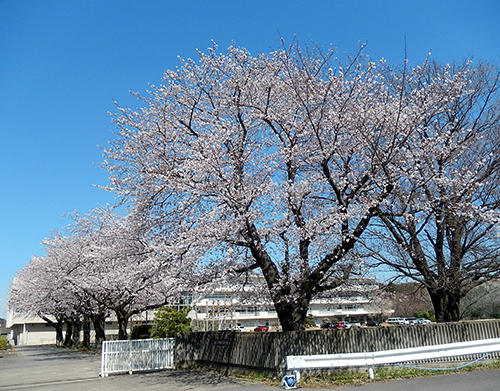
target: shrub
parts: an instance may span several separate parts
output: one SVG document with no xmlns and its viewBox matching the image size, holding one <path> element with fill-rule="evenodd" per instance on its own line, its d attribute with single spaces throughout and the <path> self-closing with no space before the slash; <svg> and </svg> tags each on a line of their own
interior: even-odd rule
<svg viewBox="0 0 500 391">
<path fill-rule="evenodd" d="M 173 337 L 176 333 L 183 332 L 188 332 L 192 331 L 191 320 L 187 315 L 189 309 L 178 309 L 174 307 L 165 307 L 160 309 L 156 312 L 154 320 L 155 326 L 151 333 L 154 338 L 160 338 Z"/>
<path fill-rule="evenodd" d="M 151 338 L 151 333 L 153 326 L 151 325 L 137 325 L 133 327 L 130 337 L 130 339 L 146 339 Z"/>
<path fill-rule="evenodd" d="M 414 313 L 414 316 L 417 318 L 426 318 L 434 322 L 435 322 L 435 317 L 434 310 L 427 310 L 423 311 L 418 311 Z"/>
<path fill-rule="evenodd" d="M 306 318 L 306 325 L 305 323 L 306 328 L 315 327 L 316 325 L 315 323 L 315 319 L 313 315 L 312 314 L 308 314 Z"/>
<path fill-rule="evenodd" d="M 2 337 L 0 339 L 0 350 L 6 350 L 8 349 L 8 345 L 7 338 L 3 337 Z"/>
</svg>

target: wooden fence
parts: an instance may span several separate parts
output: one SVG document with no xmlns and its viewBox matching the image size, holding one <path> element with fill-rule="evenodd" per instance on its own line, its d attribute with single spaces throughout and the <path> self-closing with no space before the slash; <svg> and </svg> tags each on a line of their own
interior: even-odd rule
<svg viewBox="0 0 500 391">
<path fill-rule="evenodd" d="M 240 332 L 204 332 L 179 334 L 176 338 L 176 366 L 180 367 L 200 363 L 201 364 L 269 372 L 281 374 L 286 371 L 286 356 L 369 352 L 453 343 L 500 337 L 500 320 L 490 320 L 488 321 L 478 321 L 390 327 L 364 328 L 352 328 L 348 330 L 317 330 L 297 332 L 244 333 Z M 492 358 L 500 357 L 498 353 L 493 353 Z M 455 357 L 458 362 L 465 357 Z"/>
</svg>

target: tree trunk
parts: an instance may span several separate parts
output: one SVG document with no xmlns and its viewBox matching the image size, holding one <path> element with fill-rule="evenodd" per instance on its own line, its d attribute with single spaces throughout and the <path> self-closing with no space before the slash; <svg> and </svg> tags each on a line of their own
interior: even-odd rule
<svg viewBox="0 0 500 391">
<path fill-rule="evenodd" d="M 51 326 L 55 328 L 56 334 L 56 346 L 61 346 L 63 343 L 64 338 L 63 335 L 63 326 L 64 322 L 60 319 L 59 320 L 58 318 L 56 323 L 51 320 L 43 315 L 38 315 Z"/>
<path fill-rule="evenodd" d="M 434 309 L 436 320 L 436 322 L 451 322 L 460 320 L 460 303 L 461 299 L 460 295 L 443 289 L 429 289 L 428 290 Z"/>
<path fill-rule="evenodd" d="M 90 317 L 84 316 L 82 324 L 83 332 L 83 334 L 82 347 L 86 349 L 90 349 L 90 341 L 91 335 L 90 337 L 91 327 L 91 323 L 89 318 Z"/>
<path fill-rule="evenodd" d="M 102 342 L 106 340 L 105 331 L 105 315 L 103 314 L 96 314 L 91 317 L 91 318 L 94 325 L 96 349 L 101 351 L 101 348 Z"/>
<path fill-rule="evenodd" d="M 53 327 L 55 327 L 56 331 L 56 344 L 57 346 L 61 346 L 63 343 L 63 323 L 59 321 L 56 323 L 52 323 Z"/>
<path fill-rule="evenodd" d="M 66 331 L 64 340 L 63 344 L 67 347 L 71 347 L 72 343 L 73 328 L 73 324 L 72 321 L 66 321 Z"/>
<path fill-rule="evenodd" d="M 283 331 L 298 331 L 305 330 L 306 321 L 307 313 L 309 306 L 309 300 L 303 299 L 299 301 L 300 305 L 296 302 L 291 302 L 279 303 L 275 304 L 276 311 Z"/>
<path fill-rule="evenodd" d="M 81 320 L 79 319 L 75 319 L 72 321 L 73 325 L 72 342 L 72 346 L 76 348 L 78 348 L 80 344 L 80 338 L 81 324 Z"/>
<path fill-rule="evenodd" d="M 118 339 L 121 340 L 127 340 L 128 338 L 127 327 L 128 323 L 129 315 L 126 311 L 120 310 L 115 310 L 116 316 L 117 314 L 118 330 Z"/>
</svg>

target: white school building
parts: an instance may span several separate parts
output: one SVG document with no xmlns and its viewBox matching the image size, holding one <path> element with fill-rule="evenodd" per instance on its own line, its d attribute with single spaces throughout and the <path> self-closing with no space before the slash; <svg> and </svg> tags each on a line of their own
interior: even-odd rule
<svg viewBox="0 0 500 391">
<path fill-rule="evenodd" d="M 209 294 L 202 295 L 188 294 L 184 295 L 181 306 L 191 308 L 188 315 L 192 320 L 192 325 L 196 331 L 222 330 L 234 329 L 248 331 L 253 331 L 255 327 L 263 325 L 275 331 L 279 330 L 279 323 L 277 314 L 271 302 L 255 298 L 231 288 L 220 287 Z M 350 282 L 345 289 L 338 290 L 334 294 L 316 298 L 311 301 L 308 313 L 314 317 L 314 321 L 317 326 L 321 325 L 325 319 L 332 321 L 336 320 L 354 323 L 363 323 L 369 320 L 381 320 L 391 315 L 392 311 L 388 306 L 389 301 L 383 299 L 375 280 L 369 279 L 358 279 Z M 15 345 L 31 345 L 56 344 L 56 334 L 54 328 L 41 318 L 16 312 L 12 309 L 8 309 L 6 326 L 8 330 L 8 339 Z M 136 325 L 153 323 L 154 311 L 148 311 L 130 318 L 128 332 Z M 118 329 L 116 319 L 108 318 L 105 324 L 105 331 L 108 339 L 116 339 L 118 335 Z M 91 334 L 91 341 L 94 335 L 93 330 Z"/>
</svg>

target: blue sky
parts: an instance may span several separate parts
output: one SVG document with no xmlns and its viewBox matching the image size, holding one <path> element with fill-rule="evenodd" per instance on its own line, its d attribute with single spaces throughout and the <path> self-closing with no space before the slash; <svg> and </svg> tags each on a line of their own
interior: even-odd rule
<svg viewBox="0 0 500 391">
<path fill-rule="evenodd" d="M 368 42 L 367 51 L 374 59 L 386 58 L 390 62 L 401 62 L 404 57 L 405 36 L 409 60 L 414 64 L 421 63 L 429 51 L 437 61 L 448 62 L 469 56 L 500 63 L 500 4 L 497 0 L 455 1 L 433 0 L 406 1 L 402 0 L 287 1 L 192 0 L 188 1 L 70 0 L 0 0 L 0 317 L 4 317 L 9 285 L 16 271 L 29 262 L 32 255 L 44 255 L 40 242 L 54 230 L 63 228 L 68 222 L 63 213 L 77 210 L 83 214 L 96 206 L 114 202 L 114 196 L 92 185 L 107 183 L 107 173 L 96 165 L 103 159 L 98 145 L 105 146 L 114 136 L 108 111 L 114 111 L 113 99 L 127 108 L 141 105 L 128 91 L 146 92 L 149 84 L 159 84 L 164 70 L 180 65 L 177 56 L 194 58 L 196 49 L 205 50 L 214 40 L 222 51 L 234 42 L 256 54 L 279 49 L 281 36 L 289 42 L 296 35 L 303 44 L 311 40 L 323 46 L 333 44 L 341 52 L 355 53 L 360 42 Z"/>
</svg>

